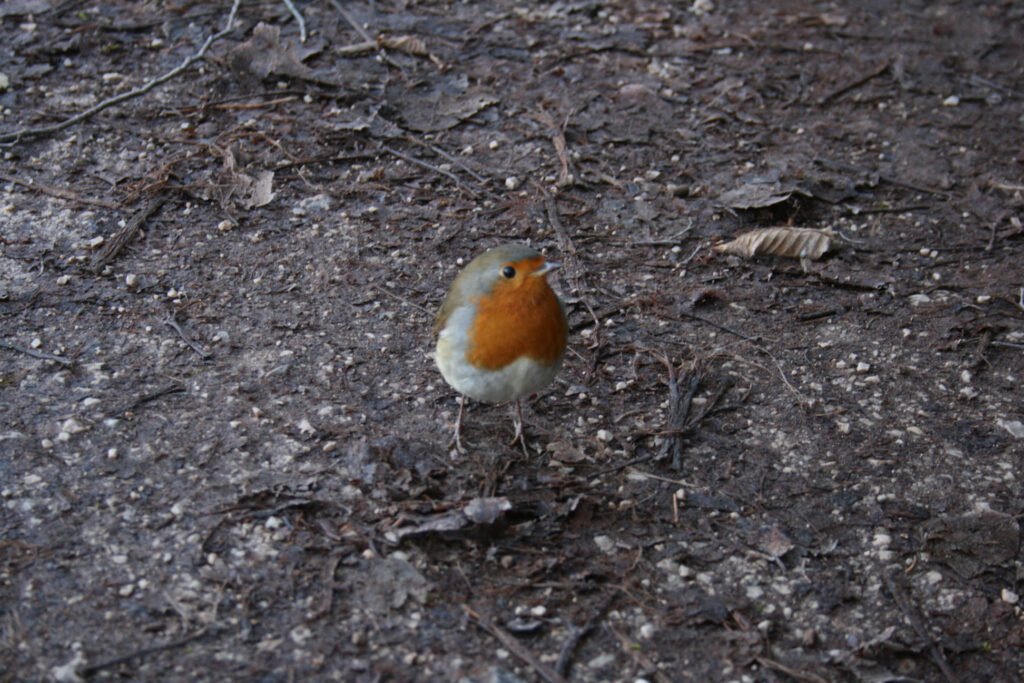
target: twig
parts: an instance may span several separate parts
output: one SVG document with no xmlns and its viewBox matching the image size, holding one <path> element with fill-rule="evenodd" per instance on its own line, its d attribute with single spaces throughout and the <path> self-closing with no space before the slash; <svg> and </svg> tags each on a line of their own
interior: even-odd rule
<svg viewBox="0 0 1024 683">
<path fill-rule="evenodd" d="M 173 318 L 169 317 L 165 321 L 166 324 L 178 333 L 179 337 L 196 353 L 205 359 L 209 359 L 212 355 L 211 353 L 203 349 L 195 342 L 187 336 L 181 327 Z"/>
<path fill-rule="evenodd" d="M 349 549 L 335 549 L 327 558 L 324 565 L 321 576 L 321 581 L 323 585 L 323 593 L 320 606 L 311 615 L 308 621 L 312 621 L 320 618 L 330 613 L 333 605 L 333 596 L 335 588 L 334 577 L 341 560 L 349 553 Z"/>
<path fill-rule="evenodd" d="M 404 137 L 409 141 L 431 150 L 451 163 L 460 167 L 475 180 L 482 184 L 486 184 L 488 179 L 474 171 L 462 161 L 436 146 L 423 141 L 411 134 L 408 134 Z"/>
<path fill-rule="evenodd" d="M 585 296 L 585 290 L 589 289 L 583 277 L 580 273 L 576 246 L 564 227 L 560 219 L 555 199 L 542 187 L 541 188 L 545 195 L 545 206 L 548 220 L 558 239 L 560 248 L 564 255 L 565 261 L 571 265 L 566 271 L 581 301 L 594 322 L 594 347 L 599 346 L 600 320 Z"/>
<path fill-rule="evenodd" d="M 929 652 L 934 662 L 940 670 L 948 683 L 958 683 L 959 679 L 949 665 L 942 650 L 928 631 L 919 612 L 912 602 L 910 597 L 896 581 L 893 574 L 886 572 L 883 576 L 884 582 L 889 592 L 917 635 L 928 645 Z"/>
<path fill-rule="evenodd" d="M 782 673 L 797 681 L 801 681 L 805 683 L 828 683 L 825 679 L 813 673 L 792 668 L 780 662 L 764 657 L 756 657 L 756 661 L 766 668 Z"/>
<path fill-rule="evenodd" d="M 120 207 L 117 203 L 99 199 L 83 197 L 69 190 L 39 184 L 31 180 L 25 180 L 6 174 L 0 173 L 0 179 L 35 190 L 43 194 L 84 204 L 110 209 L 116 209 Z"/>
<path fill-rule="evenodd" d="M 855 80 L 836 89 L 819 99 L 818 106 L 824 106 L 841 96 L 851 91 L 860 87 L 889 70 L 890 66 L 889 62 L 886 62 L 879 67 L 865 75 Z"/>
<path fill-rule="evenodd" d="M 567 142 L 564 132 L 564 128 L 570 118 L 567 116 L 563 125 L 557 124 L 551 114 L 542 108 L 534 117 L 538 121 L 546 126 L 556 152 L 560 165 L 559 173 L 556 186 L 561 189 L 570 186 L 576 181 L 574 175 L 570 170 L 570 162 Z"/>
<path fill-rule="evenodd" d="M 70 367 L 74 365 L 74 361 L 70 359 L 36 350 L 31 348 L 24 347 L 5 341 L 0 341 L 0 347 L 4 348 L 30 356 L 34 358 L 55 362 L 65 367 Z"/>
<path fill-rule="evenodd" d="M 693 399 L 700 384 L 701 374 L 695 371 L 682 379 L 688 384 L 685 397 L 681 396 L 679 388 L 679 371 L 665 353 L 651 353 L 664 365 L 667 371 L 667 381 L 669 389 L 669 405 L 666 429 L 667 437 L 662 447 L 660 456 L 664 456 L 671 452 L 673 469 L 680 470 L 682 466 L 682 455 L 683 451 L 682 436 L 686 428 Z"/>
<path fill-rule="evenodd" d="M 117 413 L 119 416 L 124 416 L 143 405 L 168 395 L 186 392 L 186 387 L 180 383 L 174 383 L 167 386 L 135 399 L 129 406 Z"/>
<path fill-rule="evenodd" d="M 195 633 L 161 645 L 146 647 L 130 653 L 112 658 L 83 668 L 80 673 L 82 677 L 90 677 L 101 671 L 115 667 L 134 659 L 157 653 L 182 647 L 201 638 L 214 629 L 208 624 Z"/>
<path fill-rule="evenodd" d="M 160 195 L 154 198 L 139 211 L 107 241 L 102 250 L 97 254 L 92 266 L 93 271 L 98 273 L 119 254 L 150 216 L 158 210 L 167 200 L 166 195 Z"/>
<path fill-rule="evenodd" d="M 559 675 L 568 676 L 574 655 L 580 644 L 594 629 L 611 606 L 618 594 L 617 592 L 612 592 L 599 606 L 597 610 L 582 627 L 574 628 L 562 648 L 555 666 L 555 670 Z"/>
<path fill-rule="evenodd" d="M 391 59 L 379 42 L 372 37 L 366 30 L 344 7 L 338 0 L 328 0 L 335 9 L 358 34 L 363 39 L 364 43 L 373 43 L 373 47 L 378 51 L 384 61 L 389 65 L 401 71 L 404 71 L 400 64 Z"/>
<path fill-rule="evenodd" d="M 212 44 L 229 33 L 232 29 L 237 10 L 242 0 L 234 0 L 225 27 L 216 33 L 209 36 L 197 52 L 188 57 L 177 67 L 135 89 L 125 92 L 102 101 L 86 110 L 55 124 L 33 128 L 25 128 L 9 133 L 0 134 L 0 143 L 7 142 L 14 144 L 26 138 L 48 135 L 65 129 L 89 118 L 103 110 L 120 103 L 140 96 L 180 74 L 194 63 L 204 58 L 207 51 Z"/>
<path fill-rule="evenodd" d="M 449 171 L 440 168 L 434 165 L 402 152 L 386 145 L 382 145 L 381 149 L 403 160 L 449 178 L 458 186 L 468 191 L 475 196 L 479 193 L 473 188 L 465 184 L 454 174 Z"/>
<path fill-rule="evenodd" d="M 307 34 L 305 21 L 302 15 L 292 2 L 292 0 L 282 0 L 298 25 L 300 37 L 300 42 L 305 43 L 307 39 Z"/>
<path fill-rule="evenodd" d="M 475 610 L 464 603 L 462 607 L 467 616 L 502 643 L 509 651 L 525 663 L 532 667 L 541 678 L 549 683 L 567 683 L 567 679 L 562 675 L 542 662 L 513 636 L 497 625 L 487 616 Z"/>
<path fill-rule="evenodd" d="M 385 287 L 374 283 L 370 285 L 375 289 L 393 298 L 401 303 L 414 308 L 429 316 L 434 316 L 431 312 L 424 307 L 409 300 L 408 299 L 397 294 Z"/>
</svg>

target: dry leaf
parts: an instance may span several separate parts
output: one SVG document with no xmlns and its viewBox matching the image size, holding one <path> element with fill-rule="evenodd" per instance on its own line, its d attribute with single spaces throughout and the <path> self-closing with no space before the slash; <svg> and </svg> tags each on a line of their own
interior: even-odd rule
<svg viewBox="0 0 1024 683">
<path fill-rule="evenodd" d="M 272 76 L 283 76 L 324 83 L 328 82 L 314 75 L 313 70 L 306 66 L 302 61 L 322 50 L 322 43 L 305 46 L 296 46 L 290 41 L 281 41 L 280 28 L 259 22 L 253 30 L 251 38 L 232 49 L 228 56 L 229 67 L 238 75 L 250 74 L 262 79 Z"/>
<path fill-rule="evenodd" d="M 831 229 L 791 228 L 768 228 L 753 230 L 742 234 L 730 242 L 713 246 L 716 252 L 736 255 L 748 258 L 761 255 L 768 255 L 793 258 L 804 260 L 817 260 L 833 248 L 833 241 L 835 234 Z"/>
<path fill-rule="evenodd" d="M 407 35 L 401 36 L 385 36 L 383 35 L 378 37 L 378 45 L 382 47 L 391 49 L 415 56 L 428 56 L 429 54 L 424 41 L 416 37 Z"/>
</svg>

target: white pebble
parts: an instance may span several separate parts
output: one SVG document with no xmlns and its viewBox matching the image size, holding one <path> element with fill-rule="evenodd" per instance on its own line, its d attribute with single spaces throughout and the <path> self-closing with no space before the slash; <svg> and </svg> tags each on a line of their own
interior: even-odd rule
<svg viewBox="0 0 1024 683">
<path fill-rule="evenodd" d="M 519 187 L 521 182 L 519 178 L 515 176 L 510 176 L 506 178 L 504 183 L 507 189 L 511 190 L 515 190 Z"/>
<path fill-rule="evenodd" d="M 1017 604 L 1019 600 L 1019 595 L 1015 592 L 1009 589 L 1004 588 L 1001 592 L 1001 600 L 1009 604 Z"/>
<path fill-rule="evenodd" d="M 608 430 L 600 429 L 597 433 L 598 440 L 606 443 L 612 440 L 613 436 Z"/>
<path fill-rule="evenodd" d="M 960 102 L 960 97 L 953 95 L 947 97 L 942 101 L 942 105 L 948 107 L 954 107 L 958 106 Z"/>
</svg>

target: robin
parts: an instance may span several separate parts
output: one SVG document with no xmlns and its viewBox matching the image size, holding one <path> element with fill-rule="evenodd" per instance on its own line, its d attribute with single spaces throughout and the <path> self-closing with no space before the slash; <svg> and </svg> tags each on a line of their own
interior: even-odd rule
<svg viewBox="0 0 1024 683">
<path fill-rule="evenodd" d="M 515 434 L 512 445 L 518 440 L 527 452 L 523 437 L 520 399 L 549 385 L 560 370 L 567 343 L 568 327 L 564 304 L 550 287 L 546 276 L 560 267 L 560 263 L 546 260 L 541 253 L 525 245 L 507 244 L 490 249 L 473 259 L 456 277 L 436 316 L 434 332 L 437 336 L 436 361 L 444 380 L 461 394 L 453 441 L 459 452 L 465 452 L 459 439 L 465 397 L 488 403 L 515 401 Z"/>
</svg>

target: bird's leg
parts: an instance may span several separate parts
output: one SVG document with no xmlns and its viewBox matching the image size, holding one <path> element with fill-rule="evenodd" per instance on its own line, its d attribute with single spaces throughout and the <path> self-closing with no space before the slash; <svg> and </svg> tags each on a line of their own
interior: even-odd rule
<svg viewBox="0 0 1024 683">
<path fill-rule="evenodd" d="M 456 450 L 459 454 L 466 454 L 466 449 L 462 446 L 460 436 L 462 419 L 465 402 L 466 401 L 465 396 L 460 394 L 458 397 L 459 408 L 456 421 L 453 437 L 449 443 L 449 447 L 454 446 Z"/>
<path fill-rule="evenodd" d="M 515 402 L 513 421 L 514 420 L 515 435 L 509 445 L 514 446 L 518 441 L 521 446 L 524 454 L 529 459 L 529 454 L 523 429 L 523 422 L 521 404 L 519 398 Z"/>
</svg>

